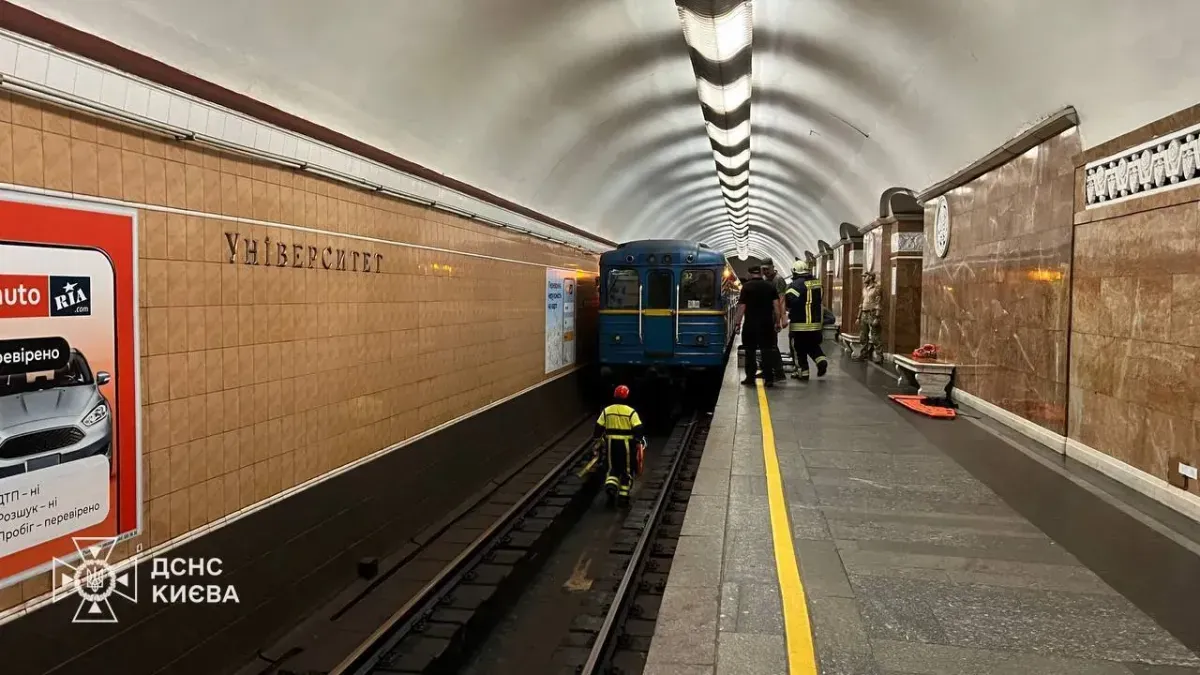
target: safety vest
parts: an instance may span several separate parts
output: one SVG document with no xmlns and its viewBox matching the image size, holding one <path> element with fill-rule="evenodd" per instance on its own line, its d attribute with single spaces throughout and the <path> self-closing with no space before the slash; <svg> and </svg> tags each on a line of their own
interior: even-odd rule
<svg viewBox="0 0 1200 675">
<path fill-rule="evenodd" d="M 822 285 L 820 281 L 809 275 L 802 275 L 794 278 L 785 293 L 786 302 L 789 312 L 790 332 L 814 331 L 821 330 L 823 321 L 822 304 Z"/>
<path fill-rule="evenodd" d="M 643 425 L 636 411 L 630 406 L 623 404 L 613 404 L 603 409 L 596 423 L 603 427 L 609 440 L 633 440 L 633 429 Z"/>
</svg>

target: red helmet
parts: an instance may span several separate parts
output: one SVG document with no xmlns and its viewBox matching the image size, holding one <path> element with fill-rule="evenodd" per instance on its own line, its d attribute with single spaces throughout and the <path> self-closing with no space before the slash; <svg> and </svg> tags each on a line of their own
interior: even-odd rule
<svg viewBox="0 0 1200 675">
<path fill-rule="evenodd" d="M 614 393 L 614 398 L 619 400 L 623 400 L 628 398 L 630 392 L 628 387 L 624 385 L 620 385 L 615 388 Z"/>
</svg>

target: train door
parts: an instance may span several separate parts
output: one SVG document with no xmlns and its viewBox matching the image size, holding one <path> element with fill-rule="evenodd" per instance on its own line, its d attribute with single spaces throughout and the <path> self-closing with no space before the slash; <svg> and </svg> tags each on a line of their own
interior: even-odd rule
<svg viewBox="0 0 1200 675">
<path fill-rule="evenodd" d="M 675 272 L 668 268 L 650 268 L 646 274 L 646 281 L 643 291 L 641 316 L 643 341 L 645 351 L 648 356 L 661 357 L 673 357 L 676 338 L 676 330 L 674 301 L 676 296 Z"/>
</svg>

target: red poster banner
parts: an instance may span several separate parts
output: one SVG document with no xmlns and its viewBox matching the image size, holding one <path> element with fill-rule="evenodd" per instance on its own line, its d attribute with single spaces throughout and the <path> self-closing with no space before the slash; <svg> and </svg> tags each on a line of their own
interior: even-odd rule
<svg viewBox="0 0 1200 675">
<path fill-rule="evenodd" d="M 114 538 L 137 535 L 141 527 L 141 483 L 136 210 L 0 191 L 0 588 L 50 569 L 55 558 L 70 559 L 77 553 L 73 537 Z"/>
</svg>

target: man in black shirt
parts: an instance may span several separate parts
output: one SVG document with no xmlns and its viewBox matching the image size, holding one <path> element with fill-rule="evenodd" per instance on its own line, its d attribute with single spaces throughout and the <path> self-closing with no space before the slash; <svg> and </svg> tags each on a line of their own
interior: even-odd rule
<svg viewBox="0 0 1200 675">
<path fill-rule="evenodd" d="M 766 360 L 766 351 L 772 343 L 777 340 L 775 330 L 780 321 L 779 304 L 780 295 L 773 284 L 763 279 L 761 267 L 755 266 L 750 268 L 751 278 L 743 286 L 739 296 L 735 319 L 735 323 L 742 323 L 742 340 L 744 348 L 744 362 L 746 377 L 742 384 L 754 385 L 757 366 L 756 351 L 763 351 Z M 774 386 L 773 373 L 767 372 L 764 378 L 766 387 Z"/>
</svg>

